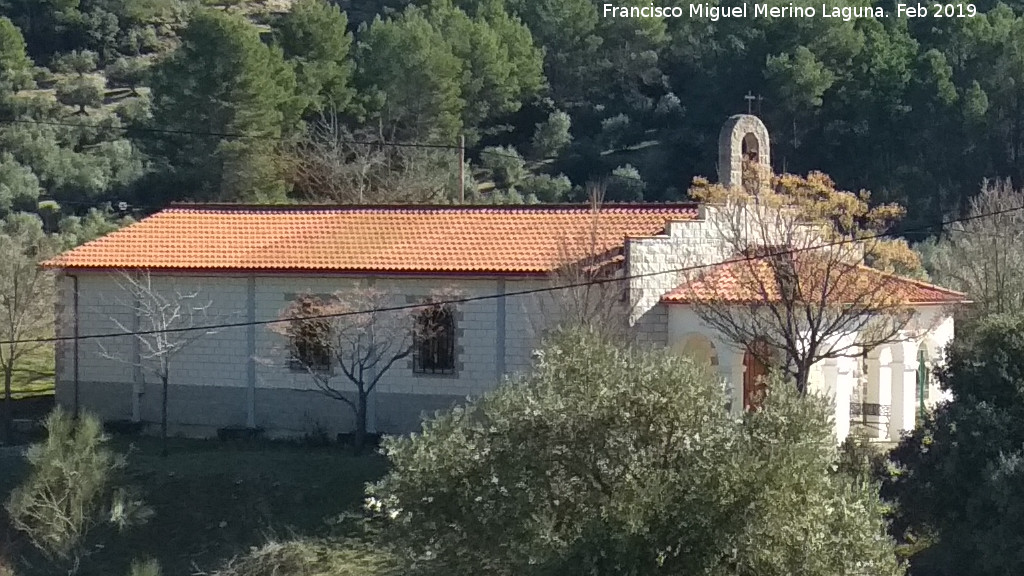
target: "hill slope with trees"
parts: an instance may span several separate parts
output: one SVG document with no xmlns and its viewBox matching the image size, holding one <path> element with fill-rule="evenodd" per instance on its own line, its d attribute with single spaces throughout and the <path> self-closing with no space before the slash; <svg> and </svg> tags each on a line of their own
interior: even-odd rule
<svg viewBox="0 0 1024 576">
<path fill-rule="evenodd" d="M 984 177 L 1024 180 L 1024 4 L 982 2 L 976 18 L 896 18 L 854 18 L 641 19 L 605 18 L 594 0 L 262 0 L 0 0 L 0 210 L 32 210 L 39 199 L 56 200 L 66 213 L 119 201 L 144 214 L 175 200 L 271 202 L 362 197 L 362 201 L 459 201 L 458 145 L 464 139 L 470 177 L 464 198 L 475 203 L 580 200 L 587 182 L 605 181 L 607 201 L 682 200 L 694 175 L 714 175 L 718 127 L 727 116 L 748 110 L 747 94 L 772 133 L 776 172 L 829 172 L 843 189 L 871 189 L 876 200 L 907 205 L 909 227 L 930 224 L 965 208 Z M 361 193 L 319 189 L 299 167 L 336 165 L 349 172 L 376 174 Z M 384 177 L 383 171 L 433 183 L 411 196 L 393 188 L 409 186 L 410 178 Z M 688 12 L 689 2 L 663 2 Z"/>
</svg>

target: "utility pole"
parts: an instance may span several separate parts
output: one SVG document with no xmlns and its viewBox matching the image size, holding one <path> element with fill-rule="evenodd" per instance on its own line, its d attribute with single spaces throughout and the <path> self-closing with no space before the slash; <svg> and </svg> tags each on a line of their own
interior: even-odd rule
<svg viewBox="0 0 1024 576">
<path fill-rule="evenodd" d="M 460 204 L 464 204 L 465 202 L 465 138 L 464 134 L 460 135 L 459 154 L 459 194 Z"/>
</svg>

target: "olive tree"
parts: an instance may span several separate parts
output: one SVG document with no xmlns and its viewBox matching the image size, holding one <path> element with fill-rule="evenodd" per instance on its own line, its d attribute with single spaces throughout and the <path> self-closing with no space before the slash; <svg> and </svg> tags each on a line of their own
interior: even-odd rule
<svg viewBox="0 0 1024 576">
<path fill-rule="evenodd" d="M 719 382 L 690 360 L 663 352 L 644 351 L 611 343 L 584 330 L 557 334 L 538 353 L 534 370 L 476 401 L 426 422 L 422 434 L 386 440 L 385 449 L 391 465 L 389 474 L 370 489 L 366 506 L 382 527 L 382 538 L 407 555 L 408 573 L 459 574 L 558 574 L 823 576 L 902 575 L 889 538 L 876 486 L 836 472 L 837 451 L 825 398 L 799 398 L 792 386 L 773 386 L 762 409 L 735 417 L 722 408 L 727 400 Z"/>
</svg>

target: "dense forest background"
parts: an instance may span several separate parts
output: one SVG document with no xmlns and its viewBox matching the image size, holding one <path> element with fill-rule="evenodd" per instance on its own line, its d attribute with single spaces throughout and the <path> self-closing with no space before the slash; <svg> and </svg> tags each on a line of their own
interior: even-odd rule
<svg viewBox="0 0 1024 576">
<path fill-rule="evenodd" d="M 135 217 L 179 200 L 243 202 L 459 202 L 459 138 L 465 138 L 464 202 L 546 202 L 579 200 L 589 182 L 603 182 L 608 201 L 683 200 L 694 175 L 716 175 L 717 134 L 726 116 L 748 110 L 747 93 L 761 97 L 751 103 L 772 133 L 774 170 L 781 172 L 827 171 L 843 189 L 870 189 L 877 200 L 898 201 L 909 209 L 905 227 L 925 226 L 964 209 L 984 177 L 1024 181 L 1024 4 L 980 2 L 976 18 L 754 19 L 618 19 L 601 17 L 598 0 L 64 0 L 0 0 L 0 211 L 38 211 L 46 221 L 106 204 Z"/>
</svg>

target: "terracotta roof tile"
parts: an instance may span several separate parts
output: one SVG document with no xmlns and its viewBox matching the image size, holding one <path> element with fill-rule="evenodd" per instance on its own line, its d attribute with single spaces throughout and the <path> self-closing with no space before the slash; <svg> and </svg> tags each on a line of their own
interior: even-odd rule
<svg viewBox="0 0 1024 576">
<path fill-rule="evenodd" d="M 343 208 L 195 206 L 169 208 L 109 235 L 76 248 L 43 264 L 53 268 L 130 268 L 232 270 L 320 270 L 343 271 L 543 273 L 554 269 L 566 253 L 582 257 L 590 252 L 589 235 L 593 216 L 587 206 L 489 207 L 347 207 Z M 623 245 L 626 236 L 646 236 L 662 233 L 667 221 L 696 219 L 697 209 L 694 204 L 606 206 L 602 209 L 596 242 L 598 250 L 612 250 Z"/>
<path fill-rule="evenodd" d="M 827 272 L 822 271 L 824 265 L 800 264 L 795 265 L 801 276 L 799 285 L 802 290 L 811 290 L 813 294 L 823 294 L 821 281 L 814 282 L 814 277 L 827 278 L 837 286 L 828 292 L 829 297 L 846 304 L 855 301 L 868 304 L 864 299 L 874 293 L 884 294 L 902 304 L 951 304 L 968 302 L 965 294 L 913 279 L 886 273 L 863 265 L 840 265 L 833 262 Z M 729 304 L 745 304 L 767 301 L 780 302 L 779 282 L 775 279 L 776 268 L 763 259 L 738 258 L 709 268 L 692 282 L 685 282 L 662 297 L 663 302 L 681 304 L 699 301 Z"/>
</svg>

